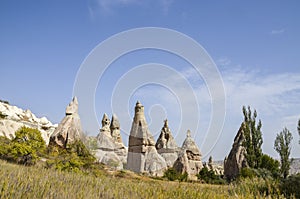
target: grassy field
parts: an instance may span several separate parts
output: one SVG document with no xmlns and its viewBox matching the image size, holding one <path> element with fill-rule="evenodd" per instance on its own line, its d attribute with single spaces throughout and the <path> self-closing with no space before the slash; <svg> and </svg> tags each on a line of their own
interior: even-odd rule
<svg viewBox="0 0 300 199">
<path fill-rule="evenodd" d="M 93 175 L 80 174 L 76 173 L 62 172 L 50 169 L 46 169 L 41 166 L 29 167 L 22 166 L 8 163 L 4 161 L 0 160 L 0 198 L 109 198 L 113 199 L 122 198 L 154 198 L 158 199 L 163 198 L 225 198 L 265 198 L 257 193 L 247 186 L 249 185 L 237 187 L 233 185 L 211 185 L 195 183 L 172 182 L 160 180 L 152 179 L 144 176 L 140 176 L 127 171 L 112 173 L 105 171 L 97 177 Z M 249 184 L 254 182 L 248 182 Z"/>
</svg>

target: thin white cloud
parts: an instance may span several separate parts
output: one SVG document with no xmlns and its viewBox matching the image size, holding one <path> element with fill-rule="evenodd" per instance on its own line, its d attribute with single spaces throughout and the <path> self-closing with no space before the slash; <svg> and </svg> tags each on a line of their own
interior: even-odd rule
<svg viewBox="0 0 300 199">
<path fill-rule="evenodd" d="M 227 66 L 231 64 L 231 60 L 229 58 L 225 57 L 223 57 L 219 58 L 216 62 L 216 64 L 219 66 Z"/>
<path fill-rule="evenodd" d="M 170 7 L 173 3 L 175 1 L 171 0 L 90 0 L 90 2 L 88 6 L 89 13 L 92 18 L 94 18 L 97 13 L 99 12 L 102 14 L 107 15 L 115 14 L 115 10 L 121 6 L 130 6 L 134 5 L 141 6 L 149 6 L 153 7 L 153 4 L 157 4 L 161 8 L 161 12 L 166 15 L 169 11 Z"/>
<path fill-rule="evenodd" d="M 273 30 L 269 33 L 272 35 L 276 35 L 283 34 L 285 31 L 285 29 L 276 29 L 278 30 Z"/>
</svg>

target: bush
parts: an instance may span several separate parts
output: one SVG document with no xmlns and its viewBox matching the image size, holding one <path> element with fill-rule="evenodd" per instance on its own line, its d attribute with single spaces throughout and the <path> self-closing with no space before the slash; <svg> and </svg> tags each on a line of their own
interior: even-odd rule
<svg viewBox="0 0 300 199">
<path fill-rule="evenodd" d="M 283 194 L 288 198 L 294 197 L 296 198 L 300 198 L 300 188 L 299 190 L 300 184 L 300 173 L 296 174 L 298 175 L 292 175 L 287 178 L 288 179 L 283 179 L 280 185 L 280 189 Z"/>
<path fill-rule="evenodd" d="M 245 167 L 246 168 L 242 168 L 240 172 L 240 176 L 238 177 L 247 178 L 251 178 L 251 179 L 255 177 L 256 177 L 256 173 L 253 168 L 252 170 L 251 168 Z"/>
<path fill-rule="evenodd" d="M 91 155 L 89 151 L 85 146 L 82 141 L 79 140 L 74 143 L 70 144 L 67 145 L 66 149 L 62 149 L 62 148 L 54 146 L 50 146 L 48 149 L 48 156 L 49 160 L 46 161 L 46 167 L 50 168 L 53 167 L 58 170 L 65 171 L 83 172 L 84 171 L 93 169 L 93 163 L 95 162 L 95 158 Z"/>
<path fill-rule="evenodd" d="M 261 162 L 259 167 L 263 169 L 266 169 L 271 172 L 271 173 L 274 178 L 278 178 L 280 176 L 279 169 L 279 165 L 280 165 L 279 161 L 276 160 L 269 156 L 265 154 L 263 154 L 261 158 Z"/>
<path fill-rule="evenodd" d="M 6 155 L 7 157 L 8 151 L 10 140 L 8 138 L 1 136 L 0 137 L 0 157 L 1 159 L 5 159 Z"/>
<path fill-rule="evenodd" d="M 218 175 L 217 176 L 213 170 L 208 170 L 208 168 L 207 167 L 203 167 L 197 176 L 199 180 L 200 179 L 202 180 L 206 183 L 213 184 L 224 184 L 227 182 L 223 179 Z"/>
<path fill-rule="evenodd" d="M 41 136 L 41 134 L 39 130 L 30 128 L 24 126 L 15 132 L 15 137 L 12 141 L 8 142 L 8 141 L 2 138 L 1 141 L 5 143 L 1 148 L 1 157 L 6 160 L 15 162 L 20 164 L 31 165 L 35 164 L 36 162 L 39 158 L 41 156 L 45 153 L 46 146 L 45 142 Z"/>
<path fill-rule="evenodd" d="M 168 180 L 173 181 L 177 180 L 181 182 L 185 181 L 185 183 L 188 179 L 188 174 L 186 172 L 182 174 L 178 172 L 173 168 L 168 168 L 170 169 L 166 170 L 163 177 L 167 178 Z"/>
</svg>

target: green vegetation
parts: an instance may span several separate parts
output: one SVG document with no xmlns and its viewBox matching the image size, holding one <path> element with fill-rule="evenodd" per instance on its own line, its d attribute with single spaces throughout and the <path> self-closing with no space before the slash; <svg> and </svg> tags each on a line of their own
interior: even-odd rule
<svg viewBox="0 0 300 199">
<path fill-rule="evenodd" d="M 288 176 L 290 167 L 290 163 L 291 163 L 289 159 L 291 147 L 290 146 L 292 138 L 292 135 L 290 131 L 286 128 L 284 128 L 277 136 L 274 143 L 274 149 L 279 153 L 280 157 L 280 161 L 281 163 L 280 168 L 280 172 L 283 177 L 284 178 L 286 178 Z"/>
<path fill-rule="evenodd" d="M 197 176 L 198 178 L 199 179 L 205 182 L 205 183 L 214 184 L 226 184 L 226 181 L 225 180 L 221 178 L 221 176 L 214 174 L 216 173 L 212 170 L 209 170 L 207 167 L 203 167 Z"/>
<path fill-rule="evenodd" d="M 75 143 L 69 144 L 67 145 L 66 149 L 61 148 L 56 146 L 49 146 L 47 156 L 48 154 L 48 159 L 46 162 L 46 167 L 49 168 L 54 168 L 61 171 L 87 172 L 93 171 L 96 164 L 94 164 L 95 160 L 95 159 L 91 154 L 84 144 L 80 141 L 76 141 Z"/>
<path fill-rule="evenodd" d="M 21 164 L 27 165 L 31 165 L 35 164 L 38 159 L 44 154 L 46 149 L 46 145 L 42 137 L 41 138 L 41 133 L 36 129 L 34 129 L 26 127 L 21 127 L 15 134 L 15 138 L 11 141 L 10 141 L 6 138 L 1 137 L 0 153 L 0 157 L 9 161 L 15 162 Z"/>
<path fill-rule="evenodd" d="M 247 157 L 248 164 L 252 166 L 241 169 L 239 177 L 233 182 L 229 184 L 212 170 L 205 166 L 196 177 L 200 180 L 188 183 L 188 173 L 181 174 L 170 168 L 166 171 L 163 178 L 152 178 L 124 170 L 117 171 L 95 162 L 95 158 L 81 140 L 62 148 L 57 146 L 47 147 L 38 130 L 25 127 L 20 128 L 15 134 L 15 138 L 11 140 L 0 136 L 0 158 L 7 161 L 0 160 L 0 198 L 262 198 L 267 197 L 286 198 L 300 198 L 300 174 L 288 176 L 291 134 L 286 128 L 277 136 L 274 145 L 275 150 L 281 155 L 281 167 L 279 171 L 279 162 L 271 157 L 262 153 L 261 148 L 262 143 L 261 122 L 256 125 L 256 111 L 252 114 L 249 106 L 247 111 L 244 106 L 243 110 L 246 125 L 245 129 L 246 139 L 244 145 L 250 153 Z M 94 140 L 87 140 L 89 146 L 94 146 Z M 210 157 L 208 166 L 212 165 L 212 158 Z M 23 165 L 10 164 L 17 163 Z M 252 146 L 260 147 L 258 149 Z M 30 167 L 27 165 L 36 165 Z"/>
<path fill-rule="evenodd" d="M 278 190 L 272 188 L 273 184 L 269 184 L 261 179 L 249 179 L 230 185 L 210 185 L 197 183 L 175 182 L 156 180 L 144 176 L 140 176 L 128 171 L 121 171 L 113 175 L 103 170 L 103 174 L 99 176 L 88 174 L 60 171 L 52 169 L 47 169 L 39 165 L 32 167 L 26 167 L 8 163 L 4 161 L 0 160 L 0 198 L 116 198 L 155 198 L 159 199 L 166 198 L 240 198 L 262 198 L 269 193 L 277 193 Z M 278 194 L 279 199 L 284 197 Z"/>
<path fill-rule="evenodd" d="M 168 168 L 170 169 L 166 170 L 163 177 L 171 181 L 175 181 L 177 180 L 181 182 L 186 182 L 188 179 L 188 174 L 186 172 L 183 174 L 179 173 L 173 168 Z"/>
<path fill-rule="evenodd" d="M 285 196 L 289 198 L 292 196 L 294 196 L 296 198 L 300 198 L 300 188 L 299 190 L 300 184 L 300 173 L 296 174 L 298 175 L 292 175 L 288 177 L 289 178 L 283 180 L 280 186 L 280 188 Z"/>
<path fill-rule="evenodd" d="M 277 179 L 279 176 L 279 161 L 278 161 L 274 159 L 268 155 L 267 154 L 263 154 L 261 158 L 260 164 L 259 168 L 268 170 L 271 174 L 273 178 Z"/>
<path fill-rule="evenodd" d="M 246 154 L 245 154 L 247 162 L 250 168 L 259 168 L 260 163 L 262 154 L 262 150 L 261 147 L 263 142 L 261 129 L 262 125 L 261 120 L 258 121 L 257 125 L 256 122 L 257 113 L 255 109 L 253 115 L 252 114 L 250 106 L 248 106 L 248 111 L 244 105 L 243 110 L 245 127 L 244 132 L 245 140 L 243 144 L 246 149 Z"/>
</svg>

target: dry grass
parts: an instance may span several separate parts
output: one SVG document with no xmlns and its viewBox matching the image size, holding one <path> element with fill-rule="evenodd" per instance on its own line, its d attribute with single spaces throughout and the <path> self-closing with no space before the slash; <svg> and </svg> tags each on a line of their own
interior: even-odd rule
<svg viewBox="0 0 300 199">
<path fill-rule="evenodd" d="M 0 198 L 116 198 L 153 198 L 157 199 L 168 198 L 217 198 L 248 198 L 261 197 L 251 193 L 251 189 L 238 189 L 231 185 L 210 185 L 195 183 L 186 183 L 172 182 L 152 179 L 144 176 L 140 176 L 129 172 L 125 172 L 110 174 L 103 171 L 101 176 L 96 177 L 91 175 L 63 172 L 50 169 L 46 169 L 40 166 L 31 167 L 27 167 L 11 164 L 4 161 L 0 160 Z"/>
</svg>

